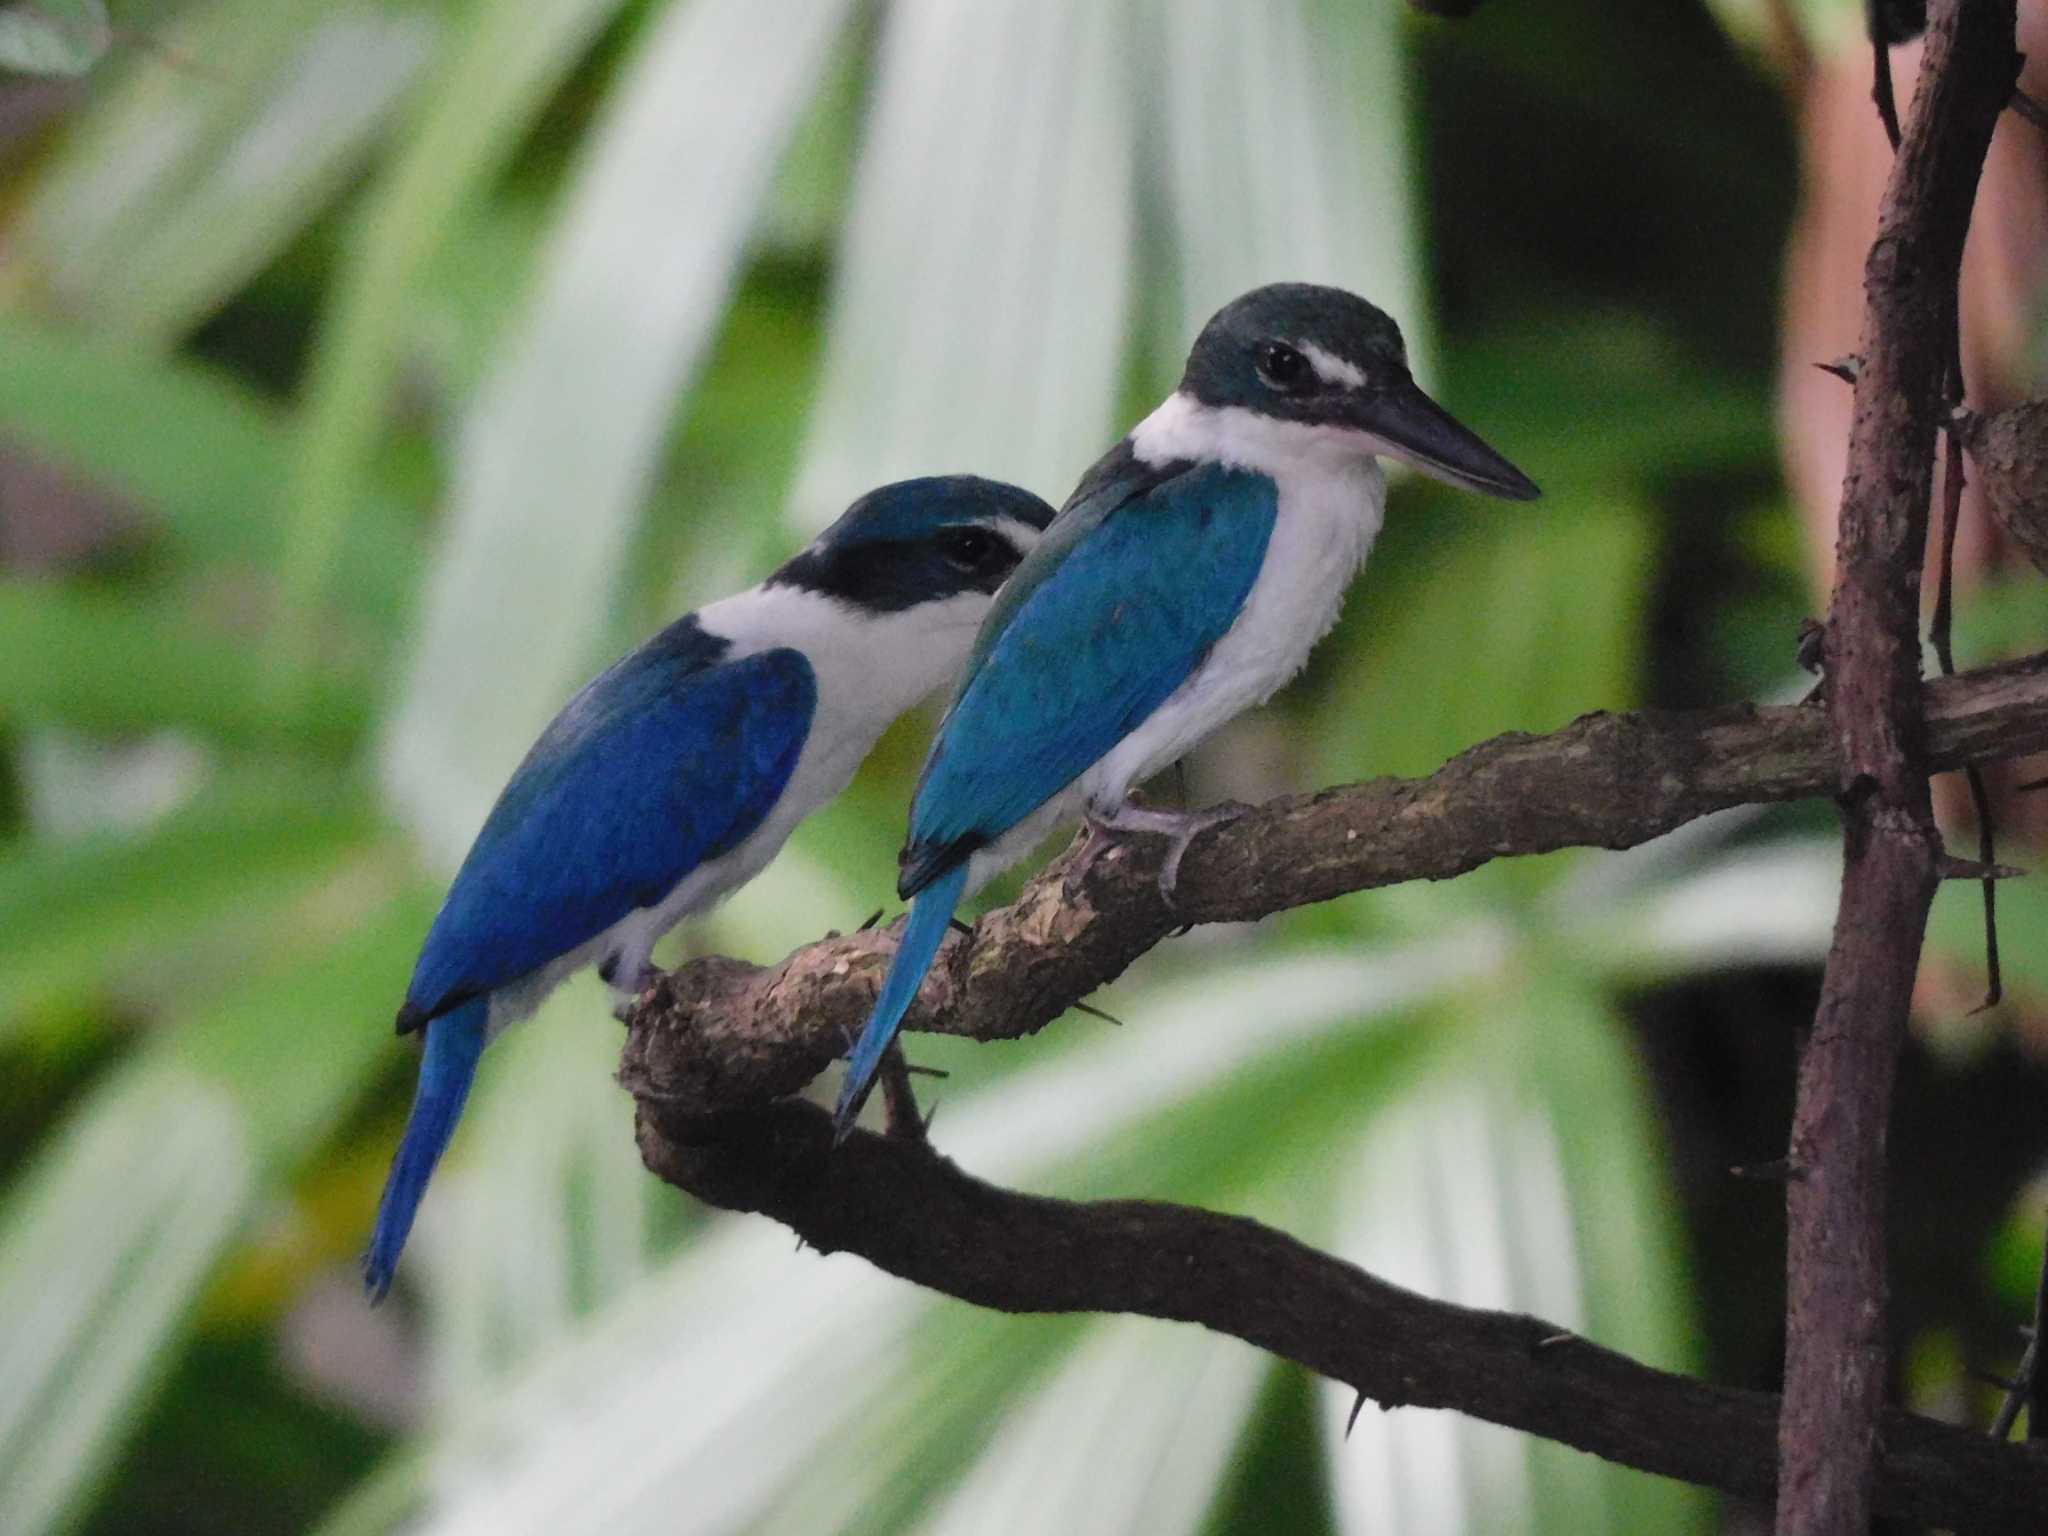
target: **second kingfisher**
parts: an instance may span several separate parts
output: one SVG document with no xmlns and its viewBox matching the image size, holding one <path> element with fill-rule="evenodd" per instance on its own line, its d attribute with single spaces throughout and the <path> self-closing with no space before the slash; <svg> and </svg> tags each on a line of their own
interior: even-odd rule
<svg viewBox="0 0 2048 1536">
<path fill-rule="evenodd" d="M 1169 898 L 1187 842 L 1231 812 L 1171 813 L 1127 804 L 1127 793 L 1242 711 L 1264 701 L 1295 674 L 1331 625 L 1381 526 L 1386 489 L 1378 458 L 1396 457 L 1441 480 L 1506 499 L 1534 499 L 1537 485 L 1432 401 L 1412 380 L 1400 331 L 1388 315 L 1343 289 L 1280 283 L 1247 293 L 1214 316 L 1196 340 L 1178 389 L 1085 475 L 1040 542 L 996 598 L 923 770 L 901 859 L 900 894 L 916 902 L 873 1014 L 853 1052 L 835 1118 L 844 1137 L 962 899 L 1079 811 L 1089 822 L 1092 849 L 1114 834 L 1150 831 L 1172 839 L 1159 878 Z"/>
</svg>

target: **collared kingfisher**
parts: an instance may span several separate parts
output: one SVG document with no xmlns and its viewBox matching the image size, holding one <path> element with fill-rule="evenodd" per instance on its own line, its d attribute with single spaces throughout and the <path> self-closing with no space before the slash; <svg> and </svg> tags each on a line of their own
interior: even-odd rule
<svg viewBox="0 0 2048 1536">
<path fill-rule="evenodd" d="M 1538 486 L 1430 399 L 1412 380 L 1399 327 L 1379 309 L 1342 289 L 1292 283 L 1257 288 L 1221 309 L 1198 335 L 1177 390 L 1090 469 L 989 612 L 923 769 L 901 858 L 899 894 L 915 903 L 873 1013 L 853 1051 L 835 1117 L 843 1139 L 963 897 L 1079 812 L 1091 830 L 1083 862 L 1111 835 L 1142 831 L 1170 837 L 1159 882 L 1169 901 L 1188 841 L 1232 812 L 1169 813 L 1126 803 L 1129 791 L 1293 677 L 1337 617 L 1343 596 L 1380 530 L 1386 493 L 1380 458 L 1398 458 L 1438 479 L 1501 498 L 1534 499 Z"/>
<path fill-rule="evenodd" d="M 591 962 L 616 993 L 631 997 L 651 982 L 655 942 L 686 915 L 701 911 L 763 870 L 803 818 L 838 795 L 890 723 L 956 675 L 994 595 L 1051 521 L 1053 509 L 1025 490 L 973 476 L 905 480 L 868 494 L 762 584 L 679 619 L 585 686 L 547 727 L 506 785 L 467 855 L 425 940 L 396 1028 L 426 1034 L 415 1101 L 386 1185 L 363 1272 L 373 1302 L 386 1294 L 426 1185 L 459 1117 L 483 1047 L 508 1025 L 530 1015 L 563 978 Z"/>
</svg>

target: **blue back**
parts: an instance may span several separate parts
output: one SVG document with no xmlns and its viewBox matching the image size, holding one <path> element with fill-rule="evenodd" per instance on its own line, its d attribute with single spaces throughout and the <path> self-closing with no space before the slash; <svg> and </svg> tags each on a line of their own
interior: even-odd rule
<svg viewBox="0 0 2048 1536">
<path fill-rule="evenodd" d="M 518 980 L 597 936 L 637 908 L 655 904 L 700 863 L 729 852 L 759 827 L 787 784 L 809 731 L 818 698 L 813 670 L 800 651 L 783 648 L 725 662 L 729 642 L 703 632 L 692 615 L 677 622 L 593 681 L 549 725 L 510 780 L 469 852 L 427 937 L 400 1017 L 402 1029 L 439 1016 L 465 1000 Z"/>
<path fill-rule="evenodd" d="M 1257 578 L 1277 515 L 1277 490 L 1265 475 L 1213 465 L 1177 465 L 1163 472 L 1137 464 L 1124 448 L 1092 474 L 1000 595 L 926 765 L 913 808 L 900 891 L 907 898 L 1027 817 L 1110 751 L 1183 683 L 1233 624 Z"/>
</svg>

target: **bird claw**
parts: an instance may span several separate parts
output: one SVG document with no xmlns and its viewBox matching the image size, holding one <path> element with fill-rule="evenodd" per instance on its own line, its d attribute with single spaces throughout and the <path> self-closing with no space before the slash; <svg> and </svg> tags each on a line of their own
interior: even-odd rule
<svg viewBox="0 0 2048 1536">
<path fill-rule="evenodd" d="M 623 984 L 608 976 L 603 977 L 614 993 L 613 1017 L 620 1023 L 630 1023 L 641 999 L 668 975 L 660 968 L 650 963 L 641 966 L 629 984 Z"/>
<path fill-rule="evenodd" d="M 1193 812 L 1175 812 L 1151 809 L 1127 803 L 1105 818 L 1091 811 L 1086 814 L 1087 840 L 1066 874 L 1066 895 L 1073 897 L 1100 854 L 1115 843 L 1119 834 L 1144 833 L 1165 836 L 1170 840 L 1157 877 L 1160 895 L 1172 907 L 1181 863 L 1191 843 L 1204 832 L 1242 818 L 1246 808 L 1236 804 L 1224 804 Z"/>
<path fill-rule="evenodd" d="M 1109 824 L 1097 818 L 1092 812 L 1084 814 L 1085 838 L 1081 848 L 1069 866 L 1063 882 L 1063 896 L 1070 902 L 1078 899 L 1089 873 L 1101 855 L 1116 842 L 1114 833 Z"/>
</svg>

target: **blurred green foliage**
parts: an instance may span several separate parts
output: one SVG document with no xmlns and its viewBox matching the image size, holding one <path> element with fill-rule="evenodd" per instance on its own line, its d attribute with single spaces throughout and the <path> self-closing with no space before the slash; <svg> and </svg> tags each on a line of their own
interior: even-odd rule
<svg viewBox="0 0 2048 1536">
<path fill-rule="evenodd" d="M 1448 1417 L 1369 1413 L 1345 1440 L 1346 1394 L 1202 1334 L 1121 1320 L 996 1318 L 789 1251 L 780 1233 L 696 1216 L 638 1170 L 597 989 L 573 986 L 494 1052 L 392 1308 L 363 1311 L 352 1274 L 412 1075 L 387 1026 L 444 873 L 518 750 L 578 677 L 682 607 L 753 580 L 851 492 L 893 474 L 976 467 L 1056 495 L 1166 385 L 1205 310 L 1251 282 L 1304 276 L 1351 282 L 1396 311 L 1452 407 L 1544 482 L 1544 502 L 1512 509 L 1402 482 L 1372 568 L 1303 682 L 1201 755 L 1200 790 L 1247 795 L 1430 767 L 1481 737 L 1647 702 L 1681 705 L 1782 689 L 1809 590 L 1770 421 L 1777 256 L 1795 187 L 1787 122 L 1773 90 L 1692 0 L 1488 7 L 1460 26 L 1421 23 L 1381 0 L 760 3 L 743 0 L 167 0 L 106 20 L 98 6 L 0 6 L 0 69 L 91 77 L 32 97 L 0 143 L 0 475 L 0 616 L 0 1531 L 859 1530 L 1116 1529 L 1686 1531 L 1713 1521 L 1704 1497 Z M 1121 1033 L 1078 1019 L 1008 1051 L 919 1042 L 952 1075 L 939 1139 L 976 1172 L 1063 1192 L 1187 1198 L 1257 1214 L 1432 1293 L 1540 1311 L 1663 1365 L 1768 1370 L 1721 1320 L 1730 1286 L 1681 1217 L 1707 1210 L 1679 1174 L 1721 1154 L 1644 1066 L 1741 1019 L 1725 978 L 1811 963 L 1825 943 L 1831 851 L 1795 817 L 1727 822 L 1635 857 L 1532 860 L 1171 944 L 1114 989 Z M 925 723 L 909 722 L 768 874 L 680 942 L 766 959 L 883 901 Z M 2022 1209 L 1995 1250 L 2009 1300 L 2040 1234 Z M 1976 942 L 1953 901 L 1936 913 L 1946 953 Z M 1800 1013 L 1795 985 L 1764 1025 L 1781 1044 Z"/>
</svg>

